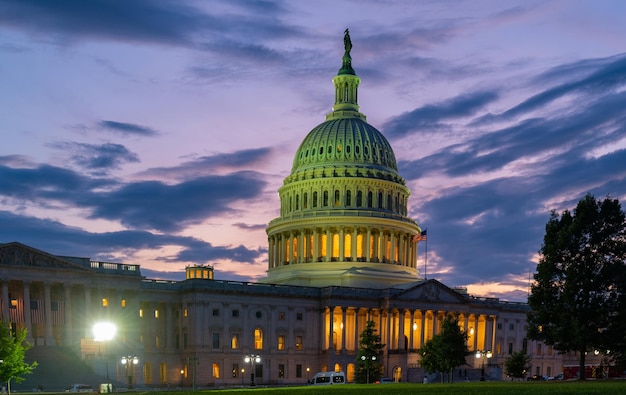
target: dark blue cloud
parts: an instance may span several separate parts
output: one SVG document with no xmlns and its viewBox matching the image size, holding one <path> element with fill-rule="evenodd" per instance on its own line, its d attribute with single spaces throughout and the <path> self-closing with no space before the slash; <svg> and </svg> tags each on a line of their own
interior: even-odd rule
<svg viewBox="0 0 626 395">
<path fill-rule="evenodd" d="M 125 251 L 129 255 L 147 249 L 157 249 L 167 246 L 179 246 L 181 250 L 175 259 L 162 259 L 166 262 L 178 262 L 182 260 L 198 264 L 206 264 L 216 260 L 228 260 L 238 262 L 249 263 L 266 255 L 266 249 L 251 250 L 242 246 L 214 246 L 210 243 L 191 237 L 177 236 L 165 234 L 157 234 L 141 230 L 126 230 L 113 232 L 91 233 L 76 227 L 71 227 L 54 220 L 37 218 L 8 212 L 0 210 L 0 243 L 17 241 L 56 255 L 88 257 L 94 260 L 109 261 L 120 261 L 112 257 L 118 255 L 120 251 Z M 170 276 L 180 279 L 184 278 L 184 273 L 172 272 Z M 126 261 L 120 263 L 135 264 L 141 264 L 141 262 Z M 162 275 L 154 277 L 162 278 Z M 142 274 L 146 274 L 142 269 Z"/>
<path fill-rule="evenodd" d="M 73 142 L 60 142 L 50 144 L 51 147 L 65 151 L 69 161 L 86 170 L 93 170 L 103 172 L 100 174 L 105 174 L 108 170 L 119 169 L 124 163 L 136 163 L 140 161 L 138 155 L 130 151 L 122 145 L 110 143 L 98 145 Z"/>
<path fill-rule="evenodd" d="M 447 123 L 459 118 L 471 116 L 498 98 L 498 94 L 493 91 L 481 91 L 458 96 L 454 98 L 435 104 L 426 105 L 395 117 L 383 125 L 383 129 L 386 135 L 391 139 L 398 138 L 417 132 L 430 133 L 434 133 L 444 128 L 448 128 Z"/>
<path fill-rule="evenodd" d="M 150 128 L 144 126 L 128 123 L 107 120 L 103 120 L 98 122 L 98 126 L 115 132 L 122 135 L 135 135 L 151 137 L 158 135 L 158 132 Z"/>
<path fill-rule="evenodd" d="M 239 172 L 221 176 L 204 176 L 172 185 L 157 181 L 145 181 L 126 184 L 113 191 L 100 193 L 84 194 L 76 198 L 76 205 L 92 209 L 90 218 L 99 218 L 119 221 L 127 227 L 137 229 L 153 229 L 165 232 L 175 232 L 193 224 L 200 223 L 209 217 L 222 215 L 235 212 L 234 204 L 241 200 L 254 198 L 261 194 L 266 183 L 258 173 L 250 172 Z"/>
</svg>

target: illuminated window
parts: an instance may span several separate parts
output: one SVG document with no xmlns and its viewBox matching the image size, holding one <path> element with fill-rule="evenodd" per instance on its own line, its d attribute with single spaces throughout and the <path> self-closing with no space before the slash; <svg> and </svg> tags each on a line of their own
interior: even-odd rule
<svg viewBox="0 0 626 395">
<path fill-rule="evenodd" d="M 278 345 L 277 343 L 278 350 L 284 350 L 285 348 L 285 336 L 283 335 L 279 335 L 278 338 Z"/>
<path fill-rule="evenodd" d="M 280 378 L 284 378 L 285 376 L 285 365 L 283 364 L 279 364 L 278 367 L 278 377 Z"/>
<path fill-rule="evenodd" d="M 10 308 L 15 309 L 17 308 L 18 304 L 18 303 L 17 299 L 11 299 L 10 304 Z"/>
<path fill-rule="evenodd" d="M 104 307 L 108 307 L 108 299 L 106 298 L 102 298 L 102 306 Z"/>
<path fill-rule="evenodd" d="M 262 349 L 263 347 L 263 334 L 261 329 L 260 328 L 256 328 L 254 331 L 254 348 L 258 350 Z"/>
<path fill-rule="evenodd" d="M 333 245 L 332 246 L 332 256 L 333 258 L 337 258 L 339 255 L 339 234 L 335 233 L 334 235 L 333 233 L 332 241 Z"/>
<path fill-rule="evenodd" d="M 321 257 L 325 257 L 327 254 L 326 248 L 327 244 L 326 239 L 327 241 L 327 236 L 325 233 L 321 235 L 320 255 Z"/>
<path fill-rule="evenodd" d="M 233 363 L 232 366 L 232 376 L 233 378 L 237 378 L 239 375 L 239 364 L 237 363 Z"/>
<path fill-rule="evenodd" d="M 352 246 L 351 239 L 352 241 L 352 236 L 349 232 L 344 235 L 344 256 L 347 257 L 352 257 Z"/>
<path fill-rule="evenodd" d="M 154 312 L 154 316 L 155 318 L 159 318 L 159 310 L 155 309 Z"/>
<path fill-rule="evenodd" d="M 337 190 L 335 190 L 334 195 L 334 205 L 335 207 L 339 207 L 340 205 L 340 192 Z"/>
<path fill-rule="evenodd" d="M 239 347 L 239 335 L 237 334 L 233 334 L 231 338 L 231 349 L 238 349 Z"/>
<path fill-rule="evenodd" d="M 187 317 L 188 315 L 188 310 L 189 309 L 185 308 L 183 310 L 183 317 Z"/>
<path fill-rule="evenodd" d="M 143 309 L 140 309 L 139 312 L 139 317 L 142 318 L 143 318 L 144 314 Z"/>
<path fill-rule="evenodd" d="M 220 365 L 217 363 L 213 363 L 212 366 L 212 372 L 213 378 L 220 378 Z"/>
<path fill-rule="evenodd" d="M 278 315 L 278 319 L 281 320 L 285 320 L 285 313 L 283 312 L 279 312 Z"/>
<path fill-rule="evenodd" d="M 121 302 L 121 306 L 122 308 L 126 308 L 127 306 L 127 304 L 126 299 L 122 299 Z"/>
<path fill-rule="evenodd" d="M 302 339 L 303 339 L 301 335 L 297 335 L 299 336 L 296 336 L 296 350 L 302 350 L 303 348 Z"/>
</svg>

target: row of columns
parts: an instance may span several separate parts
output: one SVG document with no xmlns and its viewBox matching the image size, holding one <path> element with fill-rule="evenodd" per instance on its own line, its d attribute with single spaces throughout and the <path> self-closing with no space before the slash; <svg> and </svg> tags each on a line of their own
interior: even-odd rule
<svg viewBox="0 0 626 395">
<path fill-rule="evenodd" d="M 268 239 L 269 248 L 268 257 L 270 269 L 284 265 L 317 262 L 331 262 L 334 258 L 341 262 L 348 260 L 353 261 L 378 262 L 397 263 L 403 266 L 415 267 L 417 256 L 416 244 L 412 239 L 412 235 L 406 232 L 390 230 L 374 230 L 369 228 L 365 231 L 354 228 L 347 228 L 342 226 L 338 228 L 327 227 L 322 230 L 318 228 L 301 231 L 294 231 L 271 235 Z M 323 236 L 326 235 L 325 246 L 325 255 L 322 248 Z"/>
<path fill-rule="evenodd" d="M 333 349 L 337 352 L 358 350 L 359 339 L 367 321 L 373 321 L 383 344 L 387 344 L 387 350 L 417 350 L 440 331 L 440 325 L 445 316 L 452 314 L 460 319 L 460 323 L 464 332 L 468 333 L 468 348 L 472 351 L 481 349 L 492 350 L 495 344 L 496 330 L 496 315 L 459 313 L 436 310 L 411 310 L 359 309 L 352 307 L 327 307 L 324 311 L 325 334 L 324 349 Z"/>
</svg>

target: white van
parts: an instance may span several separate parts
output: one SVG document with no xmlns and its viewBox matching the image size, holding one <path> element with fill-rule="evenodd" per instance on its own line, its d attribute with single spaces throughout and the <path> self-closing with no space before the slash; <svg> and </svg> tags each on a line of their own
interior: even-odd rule
<svg viewBox="0 0 626 395">
<path fill-rule="evenodd" d="M 311 385 L 324 385 L 341 384 L 345 384 L 346 380 L 344 372 L 317 372 L 311 381 Z"/>
</svg>

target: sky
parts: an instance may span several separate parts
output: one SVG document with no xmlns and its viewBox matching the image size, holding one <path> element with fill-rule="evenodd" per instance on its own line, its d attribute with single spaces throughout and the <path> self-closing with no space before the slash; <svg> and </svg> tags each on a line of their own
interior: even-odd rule
<svg viewBox="0 0 626 395">
<path fill-rule="evenodd" d="M 309 131 L 324 121 L 334 102 L 333 78 L 341 66 L 344 30 L 349 27 L 352 41 L 352 65 L 360 77 L 359 104 L 369 123 L 384 133 L 395 151 L 400 174 L 412 191 L 408 213 L 428 232 L 417 262 L 420 273 L 452 287 L 466 287 L 472 295 L 525 302 L 551 211 L 572 210 L 586 194 L 626 200 L 626 2 L 619 0 L 420 1 L 412 0 L 351 1 L 197 0 L 0 0 L 0 243 L 16 241 L 56 255 L 89 257 L 93 260 L 141 265 L 144 277 L 182 281 L 186 265 L 214 264 L 216 280 L 254 281 L 265 276 L 267 268 L 267 223 L 279 215 L 278 189 L 290 171 L 295 152 Z"/>
</svg>

